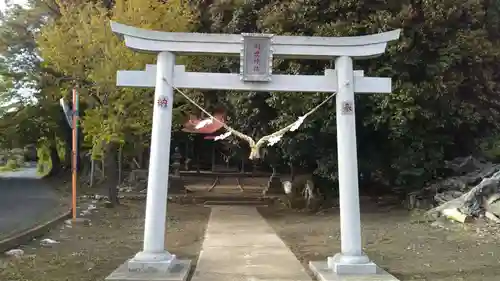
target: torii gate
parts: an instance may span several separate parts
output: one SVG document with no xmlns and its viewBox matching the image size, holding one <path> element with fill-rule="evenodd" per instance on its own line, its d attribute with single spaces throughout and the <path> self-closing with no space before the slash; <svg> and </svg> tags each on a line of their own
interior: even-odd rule
<svg viewBox="0 0 500 281">
<path fill-rule="evenodd" d="M 158 53 L 157 65 L 147 65 L 145 71 L 117 71 L 117 85 L 133 87 L 155 87 L 152 133 L 143 249 L 109 276 L 106 280 L 141 280 L 137 275 L 144 274 L 145 279 L 153 272 L 164 274 L 166 280 L 185 280 L 191 266 L 191 261 L 179 260 L 164 247 L 169 163 L 172 119 L 173 87 L 182 88 L 280 92 L 337 92 L 336 103 L 338 164 L 341 232 L 341 252 L 323 262 L 311 262 L 310 267 L 321 280 L 337 280 L 337 275 L 375 275 L 381 270 L 362 252 L 356 140 L 354 93 L 391 93 L 391 78 L 364 77 L 362 71 L 353 71 L 353 59 L 366 59 L 375 57 L 384 53 L 388 42 L 399 39 L 400 30 L 358 37 L 331 37 L 277 36 L 266 34 L 216 34 L 163 32 L 147 30 L 111 22 L 111 29 L 123 39 L 127 47 L 139 52 Z M 176 54 L 240 56 L 240 74 L 187 72 L 183 65 L 175 65 Z M 272 57 L 331 60 L 335 58 L 335 69 L 326 69 L 324 75 L 272 75 Z M 127 278 L 132 273 L 135 277 Z"/>
</svg>

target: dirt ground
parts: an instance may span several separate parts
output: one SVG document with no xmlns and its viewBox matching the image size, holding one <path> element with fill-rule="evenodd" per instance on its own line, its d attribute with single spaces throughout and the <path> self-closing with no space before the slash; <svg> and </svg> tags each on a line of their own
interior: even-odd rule
<svg viewBox="0 0 500 281">
<path fill-rule="evenodd" d="M 61 243 L 45 247 L 40 246 L 40 238 L 21 248 L 25 251 L 25 255 L 20 258 L 6 257 L 0 257 L 0 280 L 7 281 L 101 281 L 127 259 L 133 256 L 142 246 L 144 211 L 144 201 L 122 201 L 123 205 L 115 209 L 107 209 L 100 206 L 86 217 L 91 218 L 91 226 L 80 225 L 55 229 L 44 237 L 56 240 Z M 201 206 L 191 205 L 178 205 L 171 202 L 168 206 L 168 230 L 166 236 L 166 243 L 168 250 L 182 258 L 197 259 L 201 245 L 210 210 Z"/>
<path fill-rule="evenodd" d="M 393 207 L 382 207 L 364 202 L 362 205 L 363 237 L 366 252 L 377 264 L 403 280 L 461 281 L 497 281 L 500 274 L 500 245 L 499 228 L 478 224 L 464 226 L 455 224 L 444 224 L 449 230 L 434 226 L 426 222 L 418 222 L 409 212 Z M 40 238 L 23 247 L 25 254 L 22 258 L 0 257 L 0 281 L 101 281 L 122 263 L 136 253 L 141 247 L 141 240 L 143 235 L 144 201 L 123 201 L 123 205 L 115 209 L 107 209 L 98 205 L 98 209 L 88 216 L 92 222 L 92 226 L 61 227 L 44 236 L 61 242 L 48 248 L 40 246 Z M 306 267 L 309 260 L 321 260 L 340 251 L 340 235 L 338 209 L 332 209 L 322 214 L 310 214 L 276 207 L 260 208 L 261 213 Z M 166 237 L 167 248 L 180 257 L 197 260 L 210 210 L 201 206 L 169 203 L 168 231 Z"/>
<path fill-rule="evenodd" d="M 433 226 L 427 222 L 418 223 L 416 219 L 407 211 L 399 208 L 374 206 L 366 202 L 362 206 L 362 220 L 363 242 L 366 252 L 372 260 L 402 280 L 463 281 L 488 281 L 499 280 L 500 272 L 500 248 L 498 227 L 492 228 L 485 225 L 472 225 L 466 226 L 445 224 L 449 229 Z M 331 209 L 327 213 L 316 215 L 282 209 L 267 209 L 259 209 L 262 214 L 305 266 L 311 260 L 322 260 L 340 251 L 340 234 L 338 209 Z"/>
</svg>

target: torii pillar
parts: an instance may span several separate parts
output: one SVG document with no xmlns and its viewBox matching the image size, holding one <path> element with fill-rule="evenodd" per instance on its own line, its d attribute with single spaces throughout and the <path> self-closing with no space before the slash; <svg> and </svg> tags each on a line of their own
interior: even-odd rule
<svg viewBox="0 0 500 281">
<path fill-rule="evenodd" d="M 310 267 L 320 280 L 376 280 L 380 281 L 397 280 L 377 267 L 362 251 L 357 160 L 354 93 L 391 93 L 391 78 L 365 77 L 363 71 L 353 71 L 353 59 L 366 59 L 378 56 L 384 53 L 388 42 L 399 38 L 400 30 L 358 37 L 306 37 L 276 36 L 265 34 L 214 34 L 159 32 L 141 29 L 111 22 L 112 30 L 124 39 L 126 46 L 137 51 L 158 53 L 157 65 L 147 65 L 145 71 L 119 71 L 117 75 L 117 86 L 155 87 L 155 97 L 149 172 L 143 249 L 109 276 L 107 280 L 163 281 L 186 280 L 191 265 L 191 261 L 179 260 L 164 247 L 171 130 L 172 120 L 173 86 L 180 88 L 280 92 L 337 92 L 336 105 L 340 208 L 341 224 L 341 252 L 321 262 L 311 262 Z M 240 56 L 240 74 L 228 73 L 208 73 L 186 72 L 184 66 L 175 66 L 175 54 Z M 335 70 L 326 69 L 324 75 L 271 75 L 273 56 L 284 58 L 303 58 L 329 60 L 335 58 Z"/>
</svg>

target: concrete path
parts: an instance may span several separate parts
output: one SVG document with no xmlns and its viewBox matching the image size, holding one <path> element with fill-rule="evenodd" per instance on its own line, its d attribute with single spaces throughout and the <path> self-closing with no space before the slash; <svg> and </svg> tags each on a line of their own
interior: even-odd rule
<svg viewBox="0 0 500 281">
<path fill-rule="evenodd" d="M 0 172 L 0 240 L 12 234 L 32 227 L 41 221 L 45 220 L 52 217 L 54 212 L 58 211 L 59 201 L 58 195 L 53 189 L 42 182 L 36 172 L 36 167 L 31 166 L 14 172 Z"/>
<path fill-rule="evenodd" d="M 231 206 L 215 206 L 213 207 L 195 272 L 191 281 L 296 281 L 308 281 L 312 280 L 295 256 L 261 216 L 255 207 Z"/>
</svg>

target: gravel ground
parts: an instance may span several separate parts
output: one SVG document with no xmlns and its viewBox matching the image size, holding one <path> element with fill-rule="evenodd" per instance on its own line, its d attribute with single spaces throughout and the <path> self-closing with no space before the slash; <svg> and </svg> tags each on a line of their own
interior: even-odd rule
<svg viewBox="0 0 500 281">
<path fill-rule="evenodd" d="M 140 250 L 142 244 L 144 215 L 144 201 L 123 201 L 121 206 L 113 209 L 107 209 L 100 206 L 87 217 L 91 219 L 91 226 L 75 225 L 70 228 L 63 225 L 44 236 L 59 242 L 48 247 L 40 245 L 40 238 L 21 248 L 26 252 L 22 257 L 0 257 L 0 280 L 5 281 L 101 281 L 127 259 L 131 257 Z M 166 235 L 166 241 L 167 249 L 181 258 L 197 259 L 201 245 L 210 210 L 201 206 L 191 205 L 178 205 L 173 203 L 168 205 L 168 227 Z"/>
<path fill-rule="evenodd" d="M 414 217 L 407 211 L 392 207 L 381 207 L 362 205 L 363 212 L 362 221 L 363 241 L 366 253 L 380 266 L 384 268 L 402 280 L 463 281 L 490 281 L 499 280 L 500 272 L 500 251 L 499 230 L 498 226 L 486 224 L 481 222 L 465 226 L 451 223 L 443 223 L 449 229 L 433 226 L 429 223 L 416 223 Z M 322 260 L 340 251 L 340 234 L 338 209 L 331 209 L 327 213 L 316 215 L 276 208 L 274 209 L 266 208 L 260 210 L 262 214 L 305 266 L 311 260 Z"/>
</svg>

